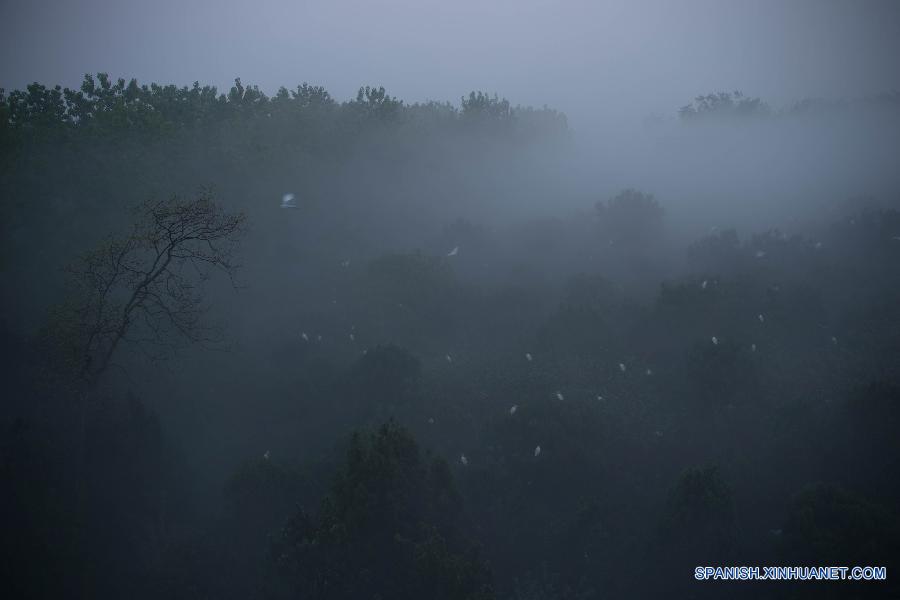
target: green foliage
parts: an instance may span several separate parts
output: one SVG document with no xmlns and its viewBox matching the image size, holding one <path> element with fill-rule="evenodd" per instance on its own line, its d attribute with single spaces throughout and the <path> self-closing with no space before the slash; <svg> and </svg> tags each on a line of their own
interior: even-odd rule
<svg viewBox="0 0 900 600">
<path fill-rule="evenodd" d="M 647 194 L 633 189 L 625 189 L 607 202 L 598 202 L 596 206 L 603 237 L 614 244 L 623 245 L 629 248 L 640 248 L 656 240 L 662 235 L 664 210 L 651 194 Z"/>
<path fill-rule="evenodd" d="M 281 572 L 297 592 L 309 598 L 334 599 L 368 597 L 375 598 L 396 598 L 487 599 L 493 597 L 489 570 L 459 532 L 461 504 L 446 462 L 424 460 L 415 441 L 404 429 L 390 423 L 371 434 L 353 434 L 345 465 L 316 517 L 311 517 L 301 511 L 290 521 L 272 550 Z"/>
<path fill-rule="evenodd" d="M 769 114 L 770 110 L 767 104 L 759 98 L 746 97 L 738 90 L 733 92 L 720 92 L 697 96 L 692 103 L 682 107 L 679 111 L 679 116 L 685 120 L 694 120 L 705 117 L 732 117 L 765 116 Z"/>
<path fill-rule="evenodd" d="M 533 139 L 536 135 L 553 134 L 567 130 L 564 115 L 546 108 L 511 108 L 509 102 L 477 91 L 462 99 L 462 111 L 448 110 L 449 105 L 434 103 L 407 105 L 387 93 L 384 87 L 360 86 L 355 99 L 338 104 L 323 87 L 304 83 L 291 90 L 281 87 L 271 99 L 255 85 L 245 85 L 238 77 L 226 95 L 219 92 L 214 86 L 202 86 L 196 81 L 191 87 L 155 84 L 141 85 L 134 79 L 112 81 L 105 72 L 96 76 L 86 75 L 79 91 L 60 87 L 47 88 L 36 83 L 0 96 L 0 114 L 4 114 L 1 142 L 9 142 L 10 130 L 26 132 L 31 139 L 66 132 L 71 135 L 98 135 L 106 137 L 132 132 L 154 136 L 163 132 L 171 134 L 181 130 L 208 129 L 222 123 L 268 119 L 293 119 L 297 116 L 321 118 L 331 112 L 337 112 L 337 122 L 374 123 L 411 121 L 441 123 L 449 121 L 510 123 L 510 132 L 515 132 L 520 139 Z M 512 127 L 517 112 L 524 116 L 516 129 Z M 294 121 L 295 135 L 302 133 L 303 128 Z M 429 118 L 422 120 L 422 112 L 431 114 Z"/>
</svg>

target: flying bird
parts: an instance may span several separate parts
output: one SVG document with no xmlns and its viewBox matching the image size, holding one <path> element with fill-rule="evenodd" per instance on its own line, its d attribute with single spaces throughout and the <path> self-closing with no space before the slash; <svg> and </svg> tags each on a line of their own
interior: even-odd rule
<svg viewBox="0 0 900 600">
<path fill-rule="evenodd" d="M 555 394 L 557 399 L 563 402 L 564 398 L 563 394 L 559 391 L 558 390 Z"/>
<path fill-rule="evenodd" d="M 463 466 L 467 466 L 468 465 L 468 461 L 467 457 L 463 454 L 461 454 L 460 457 L 460 461 Z"/>
<path fill-rule="evenodd" d="M 534 359 L 530 353 L 526 353 L 525 356 L 526 360 L 530 362 Z"/>
<path fill-rule="evenodd" d="M 281 208 L 297 208 L 295 197 L 294 193 L 287 193 L 283 195 L 281 203 Z"/>
<path fill-rule="evenodd" d="M 765 321 L 764 315 L 760 313 L 757 317 L 760 323 L 764 323 Z"/>
<path fill-rule="evenodd" d="M 448 363 L 452 363 L 452 358 L 450 354 L 446 354 L 445 356 L 446 360 Z"/>
<path fill-rule="evenodd" d="M 541 449 L 540 445 L 539 445 L 535 447 L 534 452 L 534 457 L 538 457 L 541 453 Z"/>
<path fill-rule="evenodd" d="M 707 288 L 708 282 L 707 280 L 703 280 L 703 281 L 701 284 L 701 289 L 705 289 L 704 290 Z"/>
<path fill-rule="evenodd" d="M 264 454 L 263 456 L 264 460 L 269 460 L 270 458 L 270 452 L 268 449 Z"/>
<path fill-rule="evenodd" d="M 647 368 L 646 371 L 646 375 L 648 376 L 652 376 L 653 374 L 652 370 L 649 368 Z"/>
<path fill-rule="evenodd" d="M 301 336 L 304 341 L 309 341 L 309 339 L 308 335 L 304 332 L 303 333 L 302 331 Z"/>
<path fill-rule="evenodd" d="M 756 344 L 754 343 L 752 344 L 751 345 L 751 350 L 752 352 L 756 352 L 757 348 Z"/>
<path fill-rule="evenodd" d="M 451 257 L 451 256 L 455 256 L 458 254 L 459 248 L 460 247 L 456 246 L 449 252 L 448 252 L 446 256 Z"/>
<path fill-rule="evenodd" d="M 712 341 L 713 345 L 718 345 L 718 340 L 716 336 L 712 336 L 711 339 L 711 343 Z"/>
<path fill-rule="evenodd" d="M 625 372 L 626 370 L 626 366 L 625 364 L 620 362 L 618 365 L 619 369 L 621 372 Z"/>
<path fill-rule="evenodd" d="M 755 254 L 756 258 L 761 258 L 765 257 L 766 253 L 766 252 L 762 250 L 758 250 Z"/>
<path fill-rule="evenodd" d="M 518 406 L 519 405 L 513 405 L 509 410 L 509 414 L 512 415 L 513 415 L 517 412 Z"/>
</svg>

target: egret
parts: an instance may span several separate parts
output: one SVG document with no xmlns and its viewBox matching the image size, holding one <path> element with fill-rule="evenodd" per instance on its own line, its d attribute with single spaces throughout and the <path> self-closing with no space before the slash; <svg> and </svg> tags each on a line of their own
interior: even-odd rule
<svg viewBox="0 0 900 600">
<path fill-rule="evenodd" d="M 455 256 L 458 254 L 459 248 L 460 247 L 456 246 L 449 252 L 448 252 L 446 256 L 450 257 Z"/>
<path fill-rule="evenodd" d="M 281 208 L 297 208 L 295 197 L 294 193 L 287 193 L 283 195 L 281 203 Z"/>
<path fill-rule="evenodd" d="M 534 457 L 538 457 L 541 453 L 541 449 L 540 445 L 539 445 L 535 447 L 534 452 Z"/>
<path fill-rule="evenodd" d="M 518 406 L 519 405 L 513 405 L 509 410 L 509 414 L 512 415 L 513 415 L 517 412 Z"/>
</svg>

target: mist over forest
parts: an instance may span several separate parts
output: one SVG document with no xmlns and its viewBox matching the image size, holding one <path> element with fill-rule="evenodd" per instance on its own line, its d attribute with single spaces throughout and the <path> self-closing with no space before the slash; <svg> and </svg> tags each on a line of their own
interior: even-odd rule
<svg viewBox="0 0 900 600">
<path fill-rule="evenodd" d="M 364 85 L 347 98 L 306 81 L 269 89 L 238 78 L 229 86 L 153 82 L 100 72 L 58 84 L 48 81 L 0 90 L 0 333 L 4 387 L 0 415 L 0 501 L 4 598 L 425 599 L 515 600 L 618 598 L 883 598 L 900 596 L 900 242 L 900 97 L 896 80 L 883 81 L 882 91 L 769 99 L 750 90 L 702 89 L 638 120 L 539 106 L 478 88 L 444 101 L 405 100 L 380 85 Z M 697 581 L 695 566 L 885 566 L 886 581 Z"/>
</svg>

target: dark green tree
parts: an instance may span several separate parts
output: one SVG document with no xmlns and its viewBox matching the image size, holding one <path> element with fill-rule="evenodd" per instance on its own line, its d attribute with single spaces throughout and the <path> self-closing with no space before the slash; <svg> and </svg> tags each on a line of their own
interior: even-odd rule
<svg viewBox="0 0 900 600">
<path fill-rule="evenodd" d="M 286 594 L 292 597 L 328 600 L 370 598 L 415 599 L 487 599 L 494 598 L 489 568 L 462 534 L 462 505 L 446 461 L 425 459 L 410 433 L 390 422 L 372 434 L 353 434 L 344 466 L 316 516 L 311 516 L 301 510 L 290 521 L 273 547 L 273 556 L 288 587 Z"/>
</svg>

